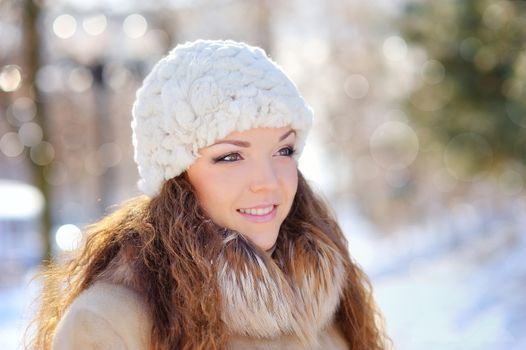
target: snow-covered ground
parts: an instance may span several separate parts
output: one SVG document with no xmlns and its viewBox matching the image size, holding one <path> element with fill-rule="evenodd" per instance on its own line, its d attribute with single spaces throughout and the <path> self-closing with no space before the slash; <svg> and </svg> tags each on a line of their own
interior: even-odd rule
<svg viewBox="0 0 526 350">
<path fill-rule="evenodd" d="M 493 261 L 478 264 L 468 261 L 459 253 L 453 253 L 429 260 L 415 262 L 407 269 L 378 279 L 374 281 L 377 300 L 385 314 L 389 332 L 398 350 L 428 349 L 499 350 L 503 349 L 512 350 L 526 349 L 526 300 L 524 296 L 526 273 L 523 261 L 526 254 L 526 245 L 524 240 L 507 255 L 496 257 Z"/>
<path fill-rule="evenodd" d="M 384 314 L 389 334 L 397 350 L 456 350 L 521 350 L 526 349 L 526 265 L 524 261 L 526 250 L 525 219 L 510 212 L 511 216 L 495 221 L 495 213 L 490 221 L 483 222 L 483 231 L 476 227 L 485 217 L 483 213 L 474 217 L 471 222 L 465 222 L 465 214 L 461 225 L 454 217 L 448 217 L 429 226 L 408 228 L 411 232 L 386 239 L 375 238 L 370 229 L 356 217 L 347 217 L 341 220 L 345 231 L 354 233 L 349 235 L 351 253 L 371 277 L 377 301 Z M 19 349 L 22 333 L 29 317 L 27 309 L 37 288 L 25 278 L 14 285 L 0 287 L 0 350 Z M 438 235 L 430 227 L 441 230 L 445 222 L 453 232 L 460 226 L 467 233 Z"/>
<path fill-rule="evenodd" d="M 16 350 L 23 349 L 22 344 L 23 337 L 28 324 L 32 316 L 31 310 L 33 309 L 37 288 L 36 283 L 30 283 L 30 278 L 33 274 L 33 271 L 27 271 L 23 277 L 16 279 L 16 283 L 14 283 L 9 286 L 4 285 L 0 287 L 0 349 L 5 350 Z"/>
<path fill-rule="evenodd" d="M 341 220 L 345 232 L 354 232 L 348 236 L 351 253 L 371 278 L 377 301 L 385 317 L 388 331 L 396 350 L 456 350 L 521 350 L 526 349 L 526 230 L 525 203 L 520 201 L 509 201 L 505 208 L 495 211 L 496 207 L 465 203 L 455 210 L 456 214 L 448 213 L 421 227 L 406 227 L 403 234 L 395 234 L 385 239 L 376 239 L 371 228 L 358 217 L 343 216 Z"/>
</svg>

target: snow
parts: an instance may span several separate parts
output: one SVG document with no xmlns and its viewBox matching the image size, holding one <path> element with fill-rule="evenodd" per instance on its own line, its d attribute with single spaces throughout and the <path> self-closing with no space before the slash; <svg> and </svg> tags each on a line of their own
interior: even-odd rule
<svg viewBox="0 0 526 350">
<path fill-rule="evenodd" d="M 526 308 L 519 288 L 513 286 L 513 274 L 508 274 L 502 270 L 503 261 L 480 265 L 461 264 L 463 258 L 450 254 L 443 257 L 416 263 L 409 269 L 378 280 L 375 284 L 376 298 L 387 319 L 389 332 L 397 349 L 453 349 L 457 348 L 482 350 L 487 349 L 526 349 L 526 337 L 520 334 L 520 329 L 526 329 L 525 312 Z M 519 249 L 524 253 L 526 244 Z"/>
<path fill-rule="evenodd" d="M 25 274 L 24 278 L 18 278 L 16 282 L 12 281 L 8 286 L 4 285 L 0 285 L 0 349 L 5 350 L 14 350 L 23 349 L 22 345 L 22 341 L 26 328 L 29 323 L 32 316 L 31 313 L 37 290 L 36 283 L 30 283 L 29 279 L 33 272 L 31 269 Z"/>
<path fill-rule="evenodd" d="M 357 216 L 349 215 L 343 217 L 341 221 L 345 232 L 353 232 L 348 236 L 351 252 L 371 278 L 377 302 L 385 318 L 389 335 L 394 343 L 394 348 L 399 350 L 436 349 L 518 350 L 526 348 L 526 265 L 524 261 L 526 246 L 524 202 L 510 200 L 499 208 L 491 206 L 492 213 L 485 210 L 484 203 L 460 206 L 464 209 L 459 215 L 436 216 L 427 225 L 407 227 L 404 233 L 381 239 L 375 236 L 371 228 Z M 345 208 L 343 212 L 352 213 L 352 208 Z"/>
</svg>

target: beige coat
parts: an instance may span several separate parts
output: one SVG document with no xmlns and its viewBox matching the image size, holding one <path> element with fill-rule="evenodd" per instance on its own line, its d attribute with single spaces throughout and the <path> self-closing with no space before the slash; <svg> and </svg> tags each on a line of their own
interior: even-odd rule
<svg viewBox="0 0 526 350">
<path fill-rule="evenodd" d="M 225 324 L 225 330 L 230 336 L 227 343 L 227 349 L 285 349 L 292 350 L 305 349 L 336 350 L 348 348 L 343 337 L 334 325 L 333 320 L 339 304 L 346 278 L 342 255 L 328 242 L 306 232 L 293 240 L 283 242 L 270 258 L 266 255 L 259 255 L 240 234 L 233 232 L 224 239 L 224 247 L 212 261 L 212 266 L 216 269 L 219 287 L 222 293 L 221 317 Z M 53 350 L 85 349 L 149 350 L 149 337 L 152 325 L 147 306 L 140 291 L 141 277 L 130 262 L 128 256 L 121 252 L 112 261 L 95 283 L 77 297 L 61 319 L 56 330 Z"/>
<path fill-rule="evenodd" d="M 145 310 L 146 306 L 139 295 L 128 288 L 105 282 L 97 282 L 75 299 L 58 325 L 52 349 L 57 350 L 89 350 L 93 349 L 124 350 L 149 350 L 149 335 L 151 323 Z M 232 336 L 228 344 L 228 349 L 256 349 L 265 350 L 276 349 L 295 350 L 304 348 L 293 338 L 283 336 L 273 339 L 261 339 L 242 336 Z M 336 350 L 348 348 L 343 337 L 336 328 L 331 325 L 317 335 L 319 345 L 311 349 Z"/>
</svg>

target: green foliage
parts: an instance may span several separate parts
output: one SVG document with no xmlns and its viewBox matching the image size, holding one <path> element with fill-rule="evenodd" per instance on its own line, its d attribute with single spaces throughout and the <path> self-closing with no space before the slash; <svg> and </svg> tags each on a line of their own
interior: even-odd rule
<svg viewBox="0 0 526 350">
<path fill-rule="evenodd" d="M 428 61 L 421 67 L 419 80 L 412 91 L 406 106 L 409 116 L 419 127 L 427 128 L 434 139 L 469 164 L 464 167 L 473 172 L 488 170 L 511 161 L 526 162 L 526 2 L 522 1 L 449 0 L 445 1 L 421 1 L 408 4 L 399 23 L 400 31 L 409 45 L 424 48 Z M 460 135 L 461 142 L 449 142 L 454 139 Z M 481 143 L 488 147 L 481 152 L 480 147 Z"/>
</svg>

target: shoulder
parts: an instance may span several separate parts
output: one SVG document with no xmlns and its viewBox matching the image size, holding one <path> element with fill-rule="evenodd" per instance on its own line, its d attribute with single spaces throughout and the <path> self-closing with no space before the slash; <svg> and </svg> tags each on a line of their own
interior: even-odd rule
<svg viewBox="0 0 526 350">
<path fill-rule="evenodd" d="M 148 347 L 151 325 L 146 306 L 140 295 L 128 288 L 105 282 L 96 282 L 78 296 L 68 308 L 57 326 L 52 348 L 56 350 L 77 349 L 147 349 Z"/>
</svg>

